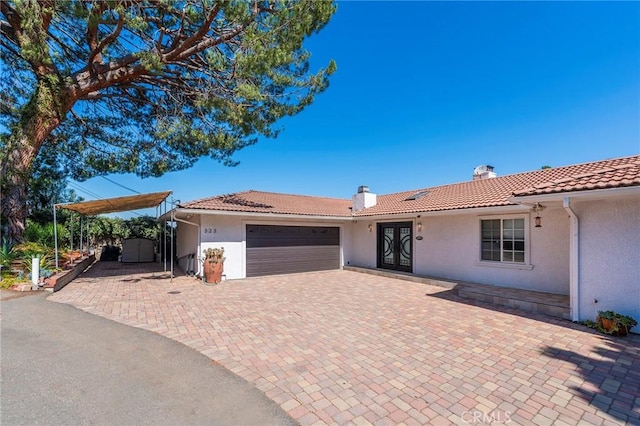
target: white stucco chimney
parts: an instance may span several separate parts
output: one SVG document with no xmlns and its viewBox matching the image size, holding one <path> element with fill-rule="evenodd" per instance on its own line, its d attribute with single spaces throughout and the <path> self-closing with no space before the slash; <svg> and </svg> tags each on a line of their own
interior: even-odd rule
<svg viewBox="0 0 640 426">
<path fill-rule="evenodd" d="M 482 166 L 478 166 L 474 169 L 473 176 L 473 180 L 478 180 L 485 179 L 494 178 L 498 175 L 493 171 L 495 167 L 488 165 L 480 165 Z"/>
<path fill-rule="evenodd" d="M 353 197 L 353 210 L 354 212 L 368 208 L 376 205 L 377 201 L 377 196 L 369 191 L 368 187 L 363 185 L 358 187 L 358 191 Z"/>
</svg>

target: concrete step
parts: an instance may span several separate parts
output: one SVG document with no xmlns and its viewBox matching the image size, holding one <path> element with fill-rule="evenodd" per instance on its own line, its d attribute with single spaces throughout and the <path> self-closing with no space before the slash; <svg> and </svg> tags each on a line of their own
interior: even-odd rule
<svg viewBox="0 0 640 426">
<path fill-rule="evenodd" d="M 569 296 L 540 292 L 478 284 L 464 284 L 456 287 L 459 297 L 476 300 L 497 305 L 510 307 L 524 311 L 537 313 L 568 320 L 571 320 L 569 301 Z"/>
<path fill-rule="evenodd" d="M 459 297 L 476 300 L 501 306 L 505 306 L 528 312 L 532 312 L 569 320 L 571 320 L 569 296 L 520 289 L 444 279 L 435 277 L 422 276 L 409 273 L 353 266 L 343 266 L 344 270 L 364 273 L 391 278 L 399 279 L 452 289 Z"/>
</svg>

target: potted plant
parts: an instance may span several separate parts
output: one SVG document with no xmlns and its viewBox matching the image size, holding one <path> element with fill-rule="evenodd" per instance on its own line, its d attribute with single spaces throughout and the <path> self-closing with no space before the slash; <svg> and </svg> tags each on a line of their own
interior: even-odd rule
<svg viewBox="0 0 640 426">
<path fill-rule="evenodd" d="M 610 310 L 608 311 L 599 311 L 596 321 L 597 326 L 602 329 L 605 333 L 617 336 L 626 336 L 631 328 L 637 325 L 637 321 L 633 318 L 629 316 L 620 314 Z"/>
<path fill-rule="evenodd" d="M 209 248 L 204 251 L 204 270 L 205 282 L 218 284 L 217 283 L 221 282 L 222 278 L 224 258 L 224 248 Z"/>
</svg>

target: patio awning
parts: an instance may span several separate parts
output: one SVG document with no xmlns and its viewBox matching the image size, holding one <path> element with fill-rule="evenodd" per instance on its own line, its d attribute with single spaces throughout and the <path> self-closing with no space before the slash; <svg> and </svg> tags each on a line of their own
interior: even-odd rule
<svg viewBox="0 0 640 426">
<path fill-rule="evenodd" d="M 56 204 L 55 207 L 74 211 L 87 216 L 109 213 L 141 209 L 146 208 L 155 207 L 162 203 L 173 191 L 164 191 L 162 192 L 151 193 L 129 196 L 119 197 L 81 202 L 68 204 Z"/>
</svg>

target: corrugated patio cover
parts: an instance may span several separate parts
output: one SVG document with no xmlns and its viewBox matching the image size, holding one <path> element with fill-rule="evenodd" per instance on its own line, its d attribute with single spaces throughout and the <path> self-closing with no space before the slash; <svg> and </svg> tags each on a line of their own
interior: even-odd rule
<svg viewBox="0 0 640 426">
<path fill-rule="evenodd" d="M 173 191 L 165 191 L 159 192 L 97 200 L 68 204 L 60 204 L 55 207 L 62 208 L 75 211 L 81 214 L 89 216 L 93 215 L 133 210 L 155 207 L 164 201 Z"/>
</svg>

